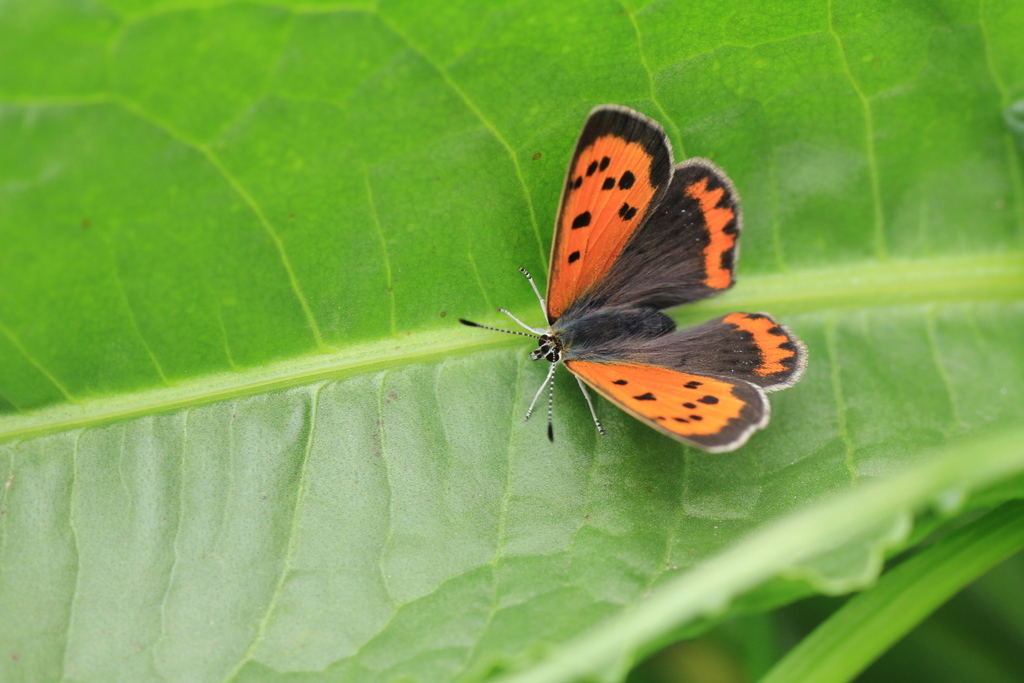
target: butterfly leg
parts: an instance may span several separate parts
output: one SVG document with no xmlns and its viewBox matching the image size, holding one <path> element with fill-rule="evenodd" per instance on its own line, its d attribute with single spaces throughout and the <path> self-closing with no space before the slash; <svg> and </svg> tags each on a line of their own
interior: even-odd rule
<svg viewBox="0 0 1024 683">
<path fill-rule="evenodd" d="M 555 385 L 553 378 L 550 383 L 547 428 L 549 442 L 554 443 L 553 432 L 553 396 Z M 558 364 L 552 362 L 552 375 L 555 366 Z"/>
<path fill-rule="evenodd" d="M 544 381 L 539 388 L 532 401 L 524 418 L 524 421 L 529 419 L 540 396 L 549 382 L 551 382 L 554 374 L 557 363 L 552 363 Z"/>
<path fill-rule="evenodd" d="M 591 398 L 584 382 L 578 377 L 576 377 L 577 380 L 590 409 L 594 422 L 600 434 L 604 437 L 605 432 L 598 418 Z"/>
<path fill-rule="evenodd" d="M 528 280 L 540 303 L 540 305 L 545 321 L 548 321 L 547 306 L 545 299 L 541 296 L 538 288 L 530 273 L 525 268 L 519 267 L 520 272 L 524 274 Z"/>
</svg>

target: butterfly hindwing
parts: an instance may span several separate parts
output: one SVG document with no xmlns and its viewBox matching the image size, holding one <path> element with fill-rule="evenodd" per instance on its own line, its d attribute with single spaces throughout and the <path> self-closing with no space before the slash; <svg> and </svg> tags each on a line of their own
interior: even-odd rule
<svg viewBox="0 0 1024 683">
<path fill-rule="evenodd" d="M 565 365 L 609 400 L 663 432 L 715 453 L 738 449 L 753 432 L 767 424 L 770 410 L 765 394 L 797 383 L 806 365 L 806 349 L 797 337 L 764 313 L 732 313 L 692 328 L 658 334 L 653 322 L 663 318 L 671 331 L 671 318 L 650 308 L 591 314 L 568 332 Z M 612 331 L 604 338 L 592 332 L 582 335 L 592 318 L 602 330 Z M 646 317 L 638 318 L 637 313 L 647 310 Z"/>
<path fill-rule="evenodd" d="M 676 331 L 651 340 L 631 344 L 615 355 L 642 359 L 647 362 L 681 371 L 752 383 L 770 392 L 791 386 L 799 380 L 806 364 L 806 348 L 797 337 L 767 314 L 737 312 L 714 319 L 696 327 Z"/>
<path fill-rule="evenodd" d="M 576 360 L 566 362 L 567 367 L 602 395 L 631 414 L 672 437 L 712 452 L 730 451 L 745 443 L 752 433 L 767 424 L 770 410 L 766 397 L 760 388 L 745 382 L 692 374 L 648 364 Z"/>
<path fill-rule="evenodd" d="M 570 305 L 604 278 L 635 231 L 644 223 L 652 206 L 658 203 L 668 185 L 672 171 L 672 154 L 668 140 L 659 124 L 636 112 L 622 107 L 606 105 L 594 109 L 589 116 L 577 143 L 568 171 L 555 230 L 547 295 L 549 323 L 557 320 Z"/>
<path fill-rule="evenodd" d="M 603 306 L 648 306 L 660 309 L 706 298 L 730 288 L 733 284 L 741 222 L 738 196 L 726 174 L 707 159 L 693 158 L 675 167 L 668 189 L 626 246 L 604 280 L 597 284 L 592 294 L 593 303 Z"/>
</svg>

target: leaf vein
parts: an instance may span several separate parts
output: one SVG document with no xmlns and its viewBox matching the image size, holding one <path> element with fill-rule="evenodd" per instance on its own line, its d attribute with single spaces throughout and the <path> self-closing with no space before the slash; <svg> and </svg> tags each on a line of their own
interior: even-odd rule
<svg viewBox="0 0 1024 683">
<path fill-rule="evenodd" d="M 68 666 L 67 661 L 74 622 L 76 599 L 81 591 L 81 550 L 80 539 L 77 526 L 75 522 L 75 507 L 78 496 L 79 444 L 84 430 L 80 430 L 75 436 L 72 454 L 71 473 L 68 522 L 72 542 L 74 558 L 72 562 L 75 571 L 74 588 L 69 601 L 67 628 L 65 632 L 64 651 L 61 656 L 61 674 L 58 680 L 65 681 L 67 676 Z"/>
<path fill-rule="evenodd" d="M 253 659 L 259 644 L 265 636 L 271 619 L 282 596 L 287 579 L 292 570 L 292 564 L 295 553 L 295 545 L 298 526 L 299 512 L 305 496 L 309 461 L 314 441 L 320 395 L 327 382 L 322 382 L 314 388 L 309 417 L 309 431 L 307 442 L 299 468 L 298 485 L 294 502 L 284 558 L 275 587 L 249 645 L 243 653 L 236 664 L 225 677 L 225 681 L 234 680 L 245 664 Z"/>
<path fill-rule="evenodd" d="M 378 393 L 378 416 L 374 438 L 377 442 L 377 450 L 383 465 L 388 494 L 388 517 L 387 532 L 381 545 L 380 554 L 377 561 L 382 583 L 389 598 L 397 605 L 402 604 L 395 598 L 385 566 L 386 556 L 393 541 L 396 518 L 394 505 L 395 501 L 395 488 L 386 450 L 386 440 L 383 415 L 385 382 L 387 371 L 380 373 L 380 385 Z"/>
<path fill-rule="evenodd" d="M 689 448 L 681 444 L 677 447 L 682 453 L 682 462 L 683 474 L 680 478 L 678 497 L 679 498 L 675 514 L 667 534 L 665 552 L 660 568 L 652 574 L 648 582 L 647 590 L 650 590 L 661 576 L 678 567 L 670 565 L 683 521 L 687 516 L 685 499 L 692 467 L 692 454 Z"/>
<path fill-rule="evenodd" d="M 925 317 L 927 339 L 930 353 L 939 375 L 944 386 L 953 416 L 955 422 L 944 433 L 948 435 L 965 426 L 955 396 L 953 384 L 941 355 L 938 345 L 935 315 L 935 305 L 928 307 Z"/>
<path fill-rule="evenodd" d="M 463 669 L 471 665 L 485 634 L 489 628 L 499 609 L 499 598 L 497 568 L 503 557 L 503 549 L 506 538 L 508 511 L 511 495 L 512 468 L 515 438 L 518 432 L 516 427 L 517 421 L 512 414 L 510 422 L 506 462 L 506 474 L 499 511 L 494 553 L 490 562 L 492 587 L 488 613 L 479 630 L 479 636 L 471 648 L 469 648 L 463 661 Z M 525 355 L 517 354 L 518 358 L 513 405 L 517 411 L 520 403 Z"/>
<path fill-rule="evenodd" d="M 124 21 L 127 27 L 158 16 L 179 12 L 200 11 L 207 11 L 223 7 L 242 4 L 256 7 L 278 9 L 301 15 L 316 15 L 360 12 L 367 13 L 376 10 L 361 4 L 340 2 L 329 4 L 273 2 L 268 0 L 254 0 L 250 2 L 239 2 L 239 0 L 212 0 L 208 2 L 184 0 L 180 2 L 171 2 L 147 7 L 139 11 L 125 15 Z"/>
<path fill-rule="evenodd" d="M 138 103 L 119 95 L 114 101 L 127 111 L 166 133 L 178 141 L 195 149 L 222 177 L 253 214 L 272 242 L 285 271 L 291 288 L 309 325 L 316 344 L 320 351 L 325 352 L 332 350 L 323 341 L 315 317 L 298 281 L 282 240 L 262 209 L 245 187 L 227 168 L 220 159 L 208 145 L 189 138 L 171 125 L 155 116 Z"/>
<path fill-rule="evenodd" d="M 769 138 L 769 145 L 771 150 L 768 170 L 771 193 L 771 226 L 773 250 L 777 267 L 782 274 L 788 271 L 783 254 L 781 235 L 781 223 L 779 213 L 779 184 L 778 161 L 778 149 L 772 136 L 771 127 L 766 126 L 764 135 Z"/>
<path fill-rule="evenodd" d="M 842 60 L 843 68 L 861 104 L 865 121 L 865 142 L 871 187 L 874 222 L 874 245 L 876 257 L 882 261 L 888 260 L 884 220 L 881 197 L 878 165 L 875 152 L 873 115 L 869 98 L 864 93 L 852 72 L 843 41 L 834 28 L 834 16 L 832 0 L 828 0 L 829 32 L 837 43 Z"/>
<path fill-rule="evenodd" d="M 0 399 L 8 402 L 13 408 L 16 413 L 22 414 L 26 412 L 25 408 L 17 404 L 17 402 L 6 389 L 0 387 Z"/>
<path fill-rule="evenodd" d="M 56 377 L 50 372 L 36 359 L 28 352 L 14 333 L 0 321 L 0 331 L 17 350 L 32 366 L 49 380 L 64 396 L 66 400 L 72 403 L 78 403 L 78 401 Z"/>
<path fill-rule="evenodd" d="M 236 372 L 240 370 L 239 366 L 235 363 L 231 349 L 227 329 L 223 317 L 223 311 L 219 300 L 216 305 L 217 319 L 220 331 L 222 336 L 226 358 L 231 369 Z"/>
<path fill-rule="evenodd" d="M 654 74 L 647 60 L 641 31 L 632 10 L 621 0 L 618 1 L 630 22 L 636 38 L 639 60 L 646 74 L 650 97 L 652 102 L 657 109 L 662 119 L 672 129 L 674 141 L 677 147 L 678 160 L 687 158 L 680 130 L 672 118 L 668 114 L 657 97 L 654 79 Z"/>
<path fill-rule="evenodd" d="M 279 360 L 260 366 L 182 381 L 172 387 L 159 387 L 124 393 L 115 398 L 96 398 L 69 406 L 45 407 L 7 416 L 0 423 L 0 441 L 23 439 L 192 406 L 359 373 L 367 375 L 381 369 L 407 365 L 445 356 L 467 354 L 495 348 L 509 348 L 520 343 L 510 335 L 484 335 L 465 337 L 449 327 L 415 333 L 398 346 L 389 338 L 353 343 L 333 354 Z M 717 302 L 692 304 L 689 313 L 673 314 L 680 321 L 702 319 L 740 309 L 788 311 L 861 310 L 885 309 L 896 304 L 1018 301 L 1024 292 L 1024 264 L 1018 251 L 953 258 L 935 258 L 897 262 L 898 268 L 869 262 L 858 266 L 793 271 L 784 277 L 774 274 L 745 277 L 743 287 Z M 495 324 L 503 322 L 495 319 L 480 322 Z"/>
<path fill-rule="evenodd" d="M 834 400 L 836 405 L 838 433 L 845 449 L 845 465 L 851 476 L 852 485 L 856 487 L 858 478 L 854 462 L 854 449 L 848 428 L 846 417 L 846 407 L 842 388 L 840 368 L 838 360 L 836 336 L 836 316 L 834 312 L 827 318 L 825 327 L 826 347 L 830 365 Z"/>
<path fill-rule="evenodd" d="M 117 470 L 119 483 L 126 500 L 126 513 L 129 517 L 134 516 L 135 512 L 134 508 L 135 506 L 134 498 L 124 470 L 126 449 L 127 433 L 129 428 L 130 422 L 125 422 L 121 424 L 122 430 L 122 434 L 118 448 L 119 452 L 117 458 Z"/>
<path fill-rule="evenodd" d="M 469 261 L 477 283 L 480 289 L 486 303 L 489 309 L 494 310 L 495 308 L 489 297 L 486 287 L 484 285 L 481 275 L 471 252 L 467 252 L 467 257 Z"/>
<path fill-rule="evenodd" d="M 127 313 L 130 324 L 157 372 L 163 384 L 167 386 L 171 384 L 155 354 L 142 333 L 137 317 L 126 290 L 117 260 L 117 255 L 112 243 L 108 240 L 107 245 L 111 252 L 111 261 L 114 280 Z"/>
<path fill-rule="evenodd" d="M 498 518 L 498 527 L 496 531 L 495 551 L 490 564 L 495 568 L 503 556 L 503 549 L 506 539 L 508 516 L 511 497 L 511 483 L 512 477 L 515 439 L 519 431 L 516 427 L 518 423 L 514 414 L 510 416 L 510 424 L 506 455 L 506 474 Z M 525 362 L 525 355 L 521 352 L 518 357 L 516 381 L 515 381 L 513 405 L 515 410 L 519 410 L 522 392 L 523 374 Z"/>
<path fill-rule="evenodd" d="M 362 167 L 365 189 L 373 223 L 380 242 L 385 270 L 386 280 L 386 289 L 390 302 L 390 329 L 392 336 L 397 336 L 397 324 L 396 301 L 394 291 L 393 275 L 390 260 L 387 242 L 384 235 L 375 202 L 368 170 L 364 162 Z"/>
<path fill-rule="evenodd" d="M 430 58 L 425 51 L 418 46 L 395 26 L 383 13 L 378 11 L 378 15 L 386 26 L 415 53 L 437 72 L 446 84 L 463 102 L 466 106 L 493 136 L 505 150 L 511 162 L 525 200 L 540 254 L 540 261 L 547 274 L 548 264 L 548 255 L 544 253 L 543 241 L 540 233 L 532 198 L 516 152 L 497 128 L 484 114 L 468 95 L 454 80 L 444 66 Z"/>
<path fill-rule="evenodd" d="M 185 513 L 185 504 L 186 458 L 188 450 L 188 419 L 192 411 L 191 407 L 186 407 L 183 412 L 181 452 L 179 462 L 178 509 L 178 517 L 171 546 L 172 556 L 171 568 L 168 572 L 165 590 L 159 604 L 160 622 L 160 634 L 154 643 L 153 648 L 154 654 L 167 637 L 167 606 L 171 591 L 180 560 L 179 542 Z"/>
</svg>

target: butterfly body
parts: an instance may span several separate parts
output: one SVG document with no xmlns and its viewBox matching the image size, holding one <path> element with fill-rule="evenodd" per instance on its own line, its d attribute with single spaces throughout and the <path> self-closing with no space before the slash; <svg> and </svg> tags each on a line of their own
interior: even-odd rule
<svg viewBox="0 0 1024 683">
<path fill-rule="evenodd" d="M 657 310 L 649 308 L 622 308 L 618 309 L 598 309 L 581 316 L 565 315 L 551 326 L 551 334 L 559 341 L 566 360 L 575 360 L 613 358 L 626 347 L 634 346 L 640 342 L 660 336 L 675 329 L 675 325 L 671 318 Z"/>
<path fill-rule="evenodd" d="M 806 348 L 791 332 L 764 313 L 733 313 L 681 331 L 661 309 L 713 296 L 733 286 L 741 223 L 737 194 L 726 174 L 708 160 L 695 158 L 673 166 L 671 147 L 660 125 L 635 111 L 607 104 L 590 112 L 569 165 L 556 226 L 546 300 L 540 299 L 548 327 L 537 330 L 512 317 L 538 337 L 539 345 L 530 358 L 552 363 L 544 385 L 552 387 L 555 367 L 562 363 L 578 378 L 589 403 L 584 383 L 620 407 L 665 434 L 713 452 L 734 450 L 768 422 L 770 408 L 765 393 L 790 386 L 799 380 L 806 363 Z M 551 438 L 551 397 L 549 393 L 549 434 Z"/>
</svg>

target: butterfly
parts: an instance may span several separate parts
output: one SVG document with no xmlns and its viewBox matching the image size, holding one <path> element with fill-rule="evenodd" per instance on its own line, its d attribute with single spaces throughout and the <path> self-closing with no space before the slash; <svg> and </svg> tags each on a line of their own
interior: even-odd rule
<svg viewBox="0 0 1024 683">
<path fill-rule="evenodd" d="M 541 304 L 547 328 L 532 328 L 505 309 L 497 309 L 530 332 L 503 330 L 460 319 L 464 325 L 533 337 L 539 344 L 530 359 L 550 362 L 549 372 L 527 411 L 526 420 L 548 386 L 548 438 L 554 441 L 552 415 L 555 370 L 560 363 L 576 376 L 599 432 L 605 434 L 589 394 L 588 386 L 628 413 L 668 436 L 711 452 L 728 452 L 741 446 L 770 419 L 770 406 L 765 393 L 790 387 L 800 379 L 806 365 L 806 347 L 792 332 L 765 313 L 732 313 L 682 331 L 660 310 L 718 294 L 732 287 L 742 223 L 737 192 L 727 175 L 709 160 L 694 157 L 674 166 L 671 144 L 659 123 L 633 110 L 617 105 L 602 105 L 590 111 L 571 158 L 557 216 L 546 297 L 542 297 L 531 275 L 521 267 Z"/>
</svg>

